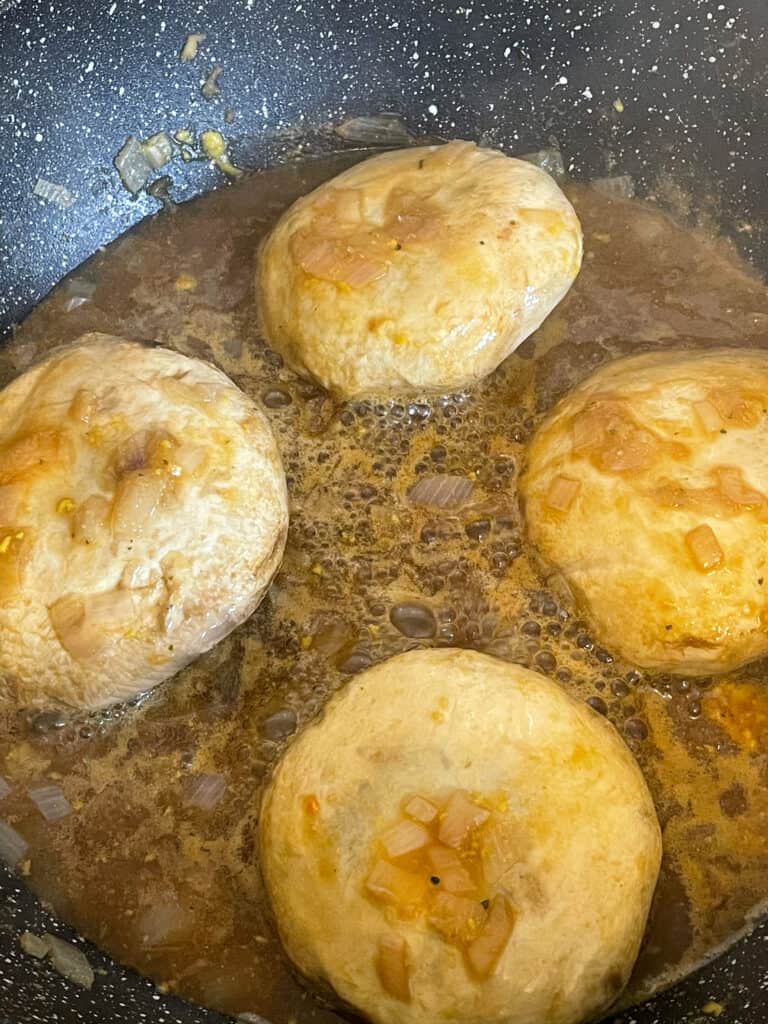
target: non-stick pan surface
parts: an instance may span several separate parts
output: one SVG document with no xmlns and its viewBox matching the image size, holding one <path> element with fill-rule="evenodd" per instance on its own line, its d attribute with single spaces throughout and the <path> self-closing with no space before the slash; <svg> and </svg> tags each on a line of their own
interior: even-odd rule
<svg viewBox="0 0 768 1024">
<path fill-rule="evenodd" d="M 558 143 L 575 178 L 629 172 L 647 194 L 676 183 L 697 198 L 692 211 L 715 217 L 759 268 L 768 268 L 768 137 L 768 6 L 764 0 L 656 0 L 463 0 L 455 3 L 384 0 L 11 0 L 0 0 L 0 337 L 62 276 L 95 250 L 159 206 L 147 196 L 134 200 L 121 188 L 110 161 L 128 135 L 193 126 L 221 128 L 225 105 L 237 113 L 227 130 L 236 163 L 262 166 L 295 144 L 297 135 L 323 139 L 322 126 L 359 113 L 398 111 L 415 133 L 481 139 L 517 153 Z M 0 1023 L 47 1022 L 210 1024 L 223 1018 L 157 993 L 153 987 L 88 947 L 93 965 L 102 969 L 91 994 L 75 988 L 19 951 L 17 936 L 24 929 L 70 935 L 5 871 L 0 876 Z M 763 1024 L 768 1018 L 768 927 L 762 927 L 714 964 L 647 1006 L 623 1015 L 626 1024 L 699 1024 L 711 998 L 726 1006 L 720 1020 L 732 1024 Z M 207 164 L 172 165 L 173 196 L 179 202 L 223 181 Z M 75 201 L 66 210 L 31 195 L 39 177 L 66 186 Z M 206 60 L 180 65 L 177 55 L 187 33 L 206 32 Z M 208 102 L 199 94 L 201 80 L 214 64 L 222 65 L 223 101 Z"/>
</svg>

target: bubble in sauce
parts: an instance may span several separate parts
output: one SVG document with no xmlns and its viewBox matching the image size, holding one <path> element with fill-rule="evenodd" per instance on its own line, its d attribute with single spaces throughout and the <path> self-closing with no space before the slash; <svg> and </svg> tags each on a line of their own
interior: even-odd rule
<svg viewBox="0 0 768 1024">
<path fill-rule="evenodd" d="M 390 622 L 405 636 L 411 638 L 429 638 L 434 637 L 437 631 L 437 625 L 434 614 L 430 608 L 425 605 L 417 603 L 403 603 L 393 607 L 390 612 Z"/>
<path fill-rule="evenodd" d="M 281 739 L 290 735 L 297 729 L 297 716 L 295 711 L 289 708 L 285 708 L 274 713 L 264 720 L 261 724 L 261 732 L 267 739 L 274 740 Z"/>
<path fill-rule="evenodd" d="M 275 409 L 289 406 L 292 402 L 292 398 L 289 392 L 283 389 L 276 388 L 266 391 L 262 396 L 262 400 L 265 406 Z"/>
</svg>

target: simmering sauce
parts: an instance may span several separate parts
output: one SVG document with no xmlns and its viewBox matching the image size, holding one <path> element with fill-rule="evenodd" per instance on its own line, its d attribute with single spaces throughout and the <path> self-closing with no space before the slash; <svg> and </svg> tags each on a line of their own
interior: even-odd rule
<svg viewBox="0 0 768 1024">
<path fill-rule="evenodd" d="M 275 1022 L 338 1020 L 299 985 L 282 958 L 262 892 L 256 854 L 260 788 L 285 744 L 350 676 L 374 662 L 414 646 L 460 645 L 522 663 L 555 679 L 612 721 L 638 758 L 652 790 L 664 831 L 665 859 L 647 939 L 624 1002 L 636 1001 L 690 970 L 741 932 L 762 909 L 768 866 L 768 699 L 762 685 L 768 666 L 758 663 L 725 680 L 676 679 L 639 672 L 592 638 L 586 624 L 549 592 L 526 542 L 515 493 L 526 442 L 542 416 L 564 392 L 603 362 L 626 353 L 665 346 L 768 345 L 768 300 L 762 284 L 725 244 L 681 227 L 652 204 L 611 197 L 586 185 L 567 188 L 585 229 L 585 263 L 573 290 L 539 331 L 492 376 L 468 393 L 342 405 L 287 371 L 259 336 L 251 279 L 257 243 L 287 204 L 361 156 L 346 155 L 275 168 L 147 220 L 79 268 L 38 307 L 0 353 L 0 385 L 55 347 L 93 329 L 163 344 L 214 363 L 266 408 L 282 447 L 291 496 L 291 528 L 284 564 L 266 600 L 251 620 L 175 679 L 133 706 L 81 717 L 0 706 L 0 773 L 13 789 L 0 803 L 0 813 L 31 845 L 19 871 L 64 920 L 164 988 L 228 1013 L 259 1013 Z M 442 473 L 466 478 L 463 505 L 443 510 L 416 505 L 407 494 L 416 481 Z M 48 824 L 27 792 L 43 782 L 62 788 L 72 812 Z"/>
</svg>

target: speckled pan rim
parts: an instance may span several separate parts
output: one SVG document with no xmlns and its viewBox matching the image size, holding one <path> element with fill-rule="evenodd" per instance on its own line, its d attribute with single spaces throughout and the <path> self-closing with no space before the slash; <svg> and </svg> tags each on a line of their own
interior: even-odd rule
<svg viewBox="0 0 768 1024">
<path fill-rule="evenodd" d="M 678 0 L 673 13 L 643 0 L 465 0 L 463 4 L 361 0 L 352 8 L 343 0 L 202 0 L 194 6 L 180 0 L 106 0 L 98 5 L 72 0 L 0 0 L 0 41 L 4 64 L 0 87 L 0 334 L 20 318 L 64 273 L 158 206 L 149 196 L 133 200 L 120 186 L 110 160 L 127 136 L 187 126 L 222 128 L 226 108 L 238 113 L 228 130 L 235 162 L 256 167 L 295 150 L 302 136 L 324 137 L 321 127 L 356 113 L 398 110 L 415 132 L 474 138 L 517 152 L 558 142 L 573 176 L 630 172 L 647 193 L 668 177 L 695 191 L 705 212 L 719 220 L 760 268 L 768 265 L 768 228 L 760 226 L 766 167 L 758 129 L 768 111 L 765 53 L 768 11 L 763 0 Z M 78 990 L 20 952 L 16 935 L 25 928 L 70 936 L 14 878 L 3 872 L 0 912 L 0 1024 L 62 1021 L 92 1024 L 142 1021 L 211 1024 L 225 1019 L 167 996 L 88 946 L 88 954 L 99 973 L 92 994 Z M 768 927 L 762 927 L 727 955 L 650 1004 L 622 1015 L 623 1024 L 696 1024 L 711 998 L 725 1003 L 728 1024 L 762 1024 L 768 1016 Z M 176 163 L 170 169 L 179 201 L 225 182 L 209 163 Z M 67 186 L 75 201 L 66 211 L 31 195 L 38 176 Z M 209 35 L 196 62 L 180 66 L 177 52 L 190 31 L 204 31 Z M 222 97 L 209 103 L 200 96 L 199 85 L 215 63 L 223 66 Z"/>
</svg>

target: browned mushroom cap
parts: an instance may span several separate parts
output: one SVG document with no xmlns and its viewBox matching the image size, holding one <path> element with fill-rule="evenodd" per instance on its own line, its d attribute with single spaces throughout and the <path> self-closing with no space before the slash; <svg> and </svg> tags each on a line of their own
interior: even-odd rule
<svg viewBox="0 0 768 1024">
<path fill-rule="evenodd" d="M 556 581 L 569 589 L 603 643 L 640 666 L 678 673 L 715 674 L 735 668 L 768 652 L 768 595 L 764 586 L 768 532 L 768 354 L 753 350 L 652 352 L 610 363 L 585 381 L 558 404 L 532 439 L 521 487 L 530 537 Z"/>
<path fill-rule="evenodd" d="M 260 816 L 261 865 L 285 949 L 299 969 L 379 1024 L 422 1024 L 448 1018 L 461 1024 L 547 1020 L 554 1024 L 575 1024 L 605 1008 L 628 977 L 641 940 L 660 862 L 660 833 L 649 791 L 628 749 L 608 721 L 540 675 L 475 652 L 437 649 L 408 652 L 361 673 L 331 702 L 321 720 L 307 728 L 287 750 L 266 793 Z"/>
<path fill-rule="evenodd" d="M 261 250 L 257 278 L 265 336 L 293 368 L 345 397 L 392 391 L 453 390 L 486 376 L 538 326 L 570 288 L 579 270 L 582 247 L 580 226 L 574 210 L 552 178 L 533 165 L 463 141 L 442 146 L 413 148 L 371 157 L 297 201 L 283 216 Z"/>
<path fill-rule="evenodd" d="M 102 335 L 89 335 L 26 372 L 0 394 L 0 675 L 18 704 L 94 708 L 129 698 L 166 678 L 238 625 L 256 606 L 280 563 L 287 527 L 286 487 L 279 454 L 266 418 L 234 384 L 214 367 L 161 348 L 150 348 Z"/>
</svg>

